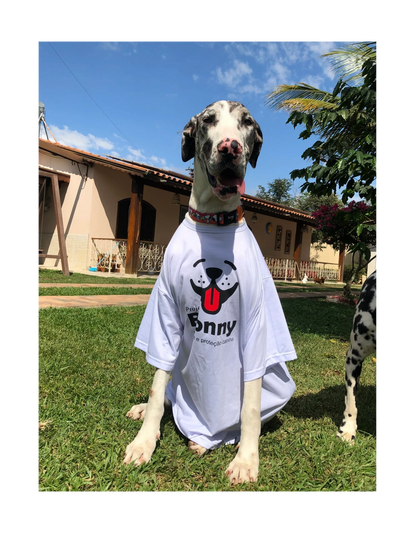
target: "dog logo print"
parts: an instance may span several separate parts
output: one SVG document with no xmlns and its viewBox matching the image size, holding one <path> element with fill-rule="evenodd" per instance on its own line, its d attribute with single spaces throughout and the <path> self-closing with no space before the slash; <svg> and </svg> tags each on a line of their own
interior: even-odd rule
<svg viewBox="0 0 400 533">
<path fill-rule="evenodd" d="M 196 285 L 192 279 L 189 280 L 193 289 L 201 298 L 201 306 L 204 312 L 213 315 L 217 314 L 221 309 L 221 307 L 234 293 L 239 285 L 237 281 L 233 286 L 223 290 L 217 284 L 217 280 L 223 275 L 223 271 L 219 268 L 213 267 L 205 268 L 205 272 L 210 281 L 206 287 Z M 224 263 L 229 265 L 234 270 L 236 270 L 236 266 L 232 263 L 228 261 L 224 261 Z M 193 267 L 196 267 L 199 263 L 207 261 L 204 259 L 200 259 L 194 263 Z M 208 283 L 200 278 L 199 282 L 203 284 Z M 225 283 L 224 281 L 221 285 Z"/>
</svg>

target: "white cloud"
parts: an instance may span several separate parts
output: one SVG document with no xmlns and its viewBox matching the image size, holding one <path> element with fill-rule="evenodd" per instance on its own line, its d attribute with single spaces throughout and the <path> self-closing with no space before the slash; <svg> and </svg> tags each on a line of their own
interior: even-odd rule
<svg viewBox="0 0 400 533">
<path fill-rule="evenodd" d="M 165 167 L 166 163 L 166 161 L 165 159 L 154 156 L 152 156 L 148 159 L 156 166 L 160 166 Z"/>
<path fill-rule="evenodd" d="M 195 74 L 192 75 L 194 81 L 197 81 L 199 78 L 199 76 Z"/>
<path fill-rule="evenodd" d="M 322 76 L 316 75 L 310 75 L 303 78 L 302 78 L 301 82 L 305 84 L 309 85 L 318 89 L 322 88 L 324 82 L 324 78 Z"/>
<path fill-rule="evenodd" d="M 142 150 L 140 149 L 133 149 L 129 147 L 128 146 L 128 150 L 133 160 L 154 166 L 161 167 L 165 168 L 167 164 L 166 160 L 164 158 L 160 158 L 156 156 L 153 156 L 149 157 L 145 156 Z"/>
<path fill-rule="evenodd" d="M 237 90 L 239 91 L 239 93 L 243 94 L 248 93 L 246 94 L 252 93 L 250 94 L 258 95 L 264 92 L 264 87 L 256 84 L 250 83 L 247 84 L 239 86 Z"/>
<path fill-rule="evenodd" d="M 280 58 L 288 64 L 293 64 L 297 63 L 301 61 L 305 61 L 308 57 L 308 50 L 304 49 L 302 43 L 290 42 L 285 42 L 280 44 L 279 50 L 279 54 Z"/>
<path fill-rule="evenodd" d="M 85 135 L 75 130 L 70 130 L 66 125 L 61 128 L 54 125 L 50 125 L 50 129 L 58 143 L 88 152 L 102 154 L 106 153 L 116 157 L 123 158 L 119 152 L 114 149 L 115 145 L 106 138 L 97 137 L 92 134 Z M 127 147 L 129 154 L 124 158 L 144 163 L 158 167 L 167 168 L 167 163 L 166 159 L 153 155 L 150 157 L 145 156 L 144 151 L 145 150 Z M 41 138 L 47 138 L 45 133 L 42 129 L 41 134 Z M 115 138 L 122 139 L 118 135 L 114 134 Z M 49 138 L 53 140 L 50 134 Z"/>
<path fill-rule="evenodd" d="M 103 139 L 95 136 L 91 134 L 88 134 L 88 137 L 92 142 L 94 146 L 99 147 L 105 150 L 109 150 L 113 148 L 114 146 L 107 138 Z"/>
<path fill-rule="evenodd" d="M 233 67 L 223 72 L 219 66 L 216 70 L 217 80 L 219 83 L 228 85 L 229 87 L 234 88 L 241 82 L 243 77 L 251 74 L 252 70 L 247 63 L 235 59 L 233 62 Z"/>
<path fill-rule="evenodd" d="M 97 137 L 91 134 L 85 135 L 75 130 L 70 130 L 66 125 L 61 128 L 54 125 L 50 125 L 50 129 L 58 143 L 86 151 L 95 151 L 110 150 L 114 148 L 114 144 L 106 138 Z M 41 137 L 45 137 L 43 133 Z"/>
<path fill-rule="evenodd" d="M 128 150 L 135 160 L 146 159 L 146 158 L 140 149 L 133 149 L 129 147 L 128 146 Z"/>
<path fill-rule="evenodd" d="M 291 72 L 290 71 L 287 67 L 277 60 L 271 67 L 271 70 L 275 75 L 277 79 L 279 84 L 287 83 Z"/>
</svg>

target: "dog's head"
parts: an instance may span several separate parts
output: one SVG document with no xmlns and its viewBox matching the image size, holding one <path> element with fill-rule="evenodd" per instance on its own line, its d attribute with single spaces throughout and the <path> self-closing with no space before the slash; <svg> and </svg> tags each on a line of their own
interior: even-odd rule
<svg viewBox="0 0 400 533">
<path fill-rule="evenodd" d="M 260 127 L 245 106 L 240 103 L 231 101 L 219 101 L 208 106 L 200 113 L 192 118 L 185 127 L 182 136 L 182 160 L 186 162 L 195 156 L 215 193 L 220 199 L 224 200 L 235 195 L 244 193 L 244 179 L 248 162 L 254 169 L 261 150 L 263 139 Z"/>
</svg>

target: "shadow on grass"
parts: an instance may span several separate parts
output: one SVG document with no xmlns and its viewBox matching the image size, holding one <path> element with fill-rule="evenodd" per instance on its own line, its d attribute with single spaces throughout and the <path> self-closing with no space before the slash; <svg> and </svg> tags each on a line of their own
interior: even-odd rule
<svg viewBox="0 0 400 533">
<path fill-rule="evenodd" d="M 341 385 L 335 385 L 337 386 L 327 387 L 316 393 L 312 393 L 295 397 L 290 400 L 283 410 L 286 413 L 296 418 L 310 419 L 317 420 L 328 416 L 338 428 L 342 422 L 345 405 L 345 387 Z M 363 385 L 361 384 L 358 389 L 356 401 L 358 412 L 357 420 L 358 430 L 376 436 L 376 387 L 371 385 Z"/>
<path fill-rule="evenodd" d="M 281 301 L 284 312 L 291 333 L 294 337 L 298 331 L 299 334 L 306 333 L 332 338 L 337 338 L 344 342 L 349 342 L 355 308 L 344 304 L 327 302 L 325 299 L 289 299 Z"/>
</svg>

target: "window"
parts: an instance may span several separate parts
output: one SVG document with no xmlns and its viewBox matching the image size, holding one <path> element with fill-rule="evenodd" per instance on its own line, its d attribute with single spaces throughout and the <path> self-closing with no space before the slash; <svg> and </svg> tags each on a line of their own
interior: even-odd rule
<svg viewBox="0 0 400 533">
<path fill-rule="evenodd" d="M 291 242 L 292 231 L 291 230 L 287 230 L 286 232 L 285 243 L 285 249 L 284 253 L 286 254 L 290 254 L 290 250 Z"/>
<path fill-rule="evenodd" d="M 278 225 L 276 231 L 275 245 L 275 249 L 276 251 L 280 251 L 281 250 L 282 236 L 283 229 L 282 226 Z"/>
</svg>

